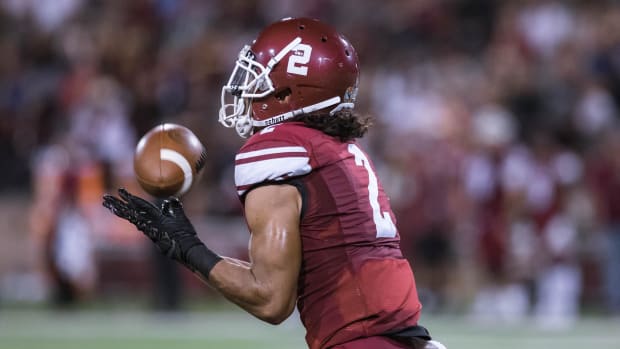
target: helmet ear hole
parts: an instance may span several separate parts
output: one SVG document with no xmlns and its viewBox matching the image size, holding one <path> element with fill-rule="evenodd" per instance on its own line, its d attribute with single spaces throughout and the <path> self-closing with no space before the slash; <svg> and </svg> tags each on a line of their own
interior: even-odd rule
<svg viewBox="0 0 620 349">
<path fill-rule="evenodd" d="M 288 87 L 279 91 L 274 94 L 275 98 L 280 101 L 284 101 L 286 98 L 292 94 L 292 90 Z"/>
</svg>

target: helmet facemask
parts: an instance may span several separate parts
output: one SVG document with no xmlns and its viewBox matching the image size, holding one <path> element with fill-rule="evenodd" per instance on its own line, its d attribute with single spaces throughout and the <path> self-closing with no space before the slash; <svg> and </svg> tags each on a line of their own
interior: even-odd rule
<svg viewBox="0 0 620 349">
<path fill-rule="evenodd" d="M 241 137 L 246 138 L 251 135 L 254 125 L 251 114 L 251 105 L 253 98 L 262 98 L 274 92 L 274 87 L 269 75 L 274 66 L 289 52 L 302 41 L 298 36 L 285 47 L 264 66 L 255 60 L 255 56 L 247 45 L 241 50 L 232 73 L 226 85 L 223 86 L 221 97 L 221 107 L 219 113 L 219 122 L 227 128 L 235 127 Z"/>
<path fill-rule="evenodd" d="M 219 122 L 227 128 L 235 127 L 242 137 L 248 137 L 251 133 L 251 103 L 253 98 L 267 95 L 273 91 L 273 86 L 268 76 L 268 73 L 264 66 L 254 60 L 254 55 L 250 50 L 250 46 L 246 45 L 240 52 L 234 68 L 226 85 L 223 86 L 221 96 L 221 107 L 219 113 Z"/>
</svg>

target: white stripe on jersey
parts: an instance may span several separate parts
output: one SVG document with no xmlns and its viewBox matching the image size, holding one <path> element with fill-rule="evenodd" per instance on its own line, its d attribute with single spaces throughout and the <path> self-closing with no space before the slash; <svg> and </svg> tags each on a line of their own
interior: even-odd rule
<svg viewBox="0 0 620 349">
<path fill-rule="evenodd" d="M 309 163 L 309 157 L 282 157 L 278 158 L 273 158 L 235 165 L 235 179 L 238 195 L 242 195 L 250 186 L 267 181 L 276 181 L 309 173 L 312 169 Z"/>
<path fill-rule="evenodd" d="M 300 146 L 289 146 L 285 147 L 280 147 L 268 148 L 259 150 L 240 153 L 236 155 L 235 160 L 247 159 L 248 158 L 260 156 L 280 153 L 284 153 L 299 152 L 307 153 L 306 149 Z"/>
</svg>

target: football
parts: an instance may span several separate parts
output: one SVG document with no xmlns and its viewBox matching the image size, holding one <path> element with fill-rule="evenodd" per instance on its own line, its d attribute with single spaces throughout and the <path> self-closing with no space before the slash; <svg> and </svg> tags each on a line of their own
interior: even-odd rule
<svg viewBox="0 0 620 349">
<path fill-rule="evenodd" d="M 198 179 L 205 164 L 206 152 L 204 147 L 196 135 L 186 127 L 171 123 L 163 123 L 153 128 L 142 137 L 136 147 L 134 158 L 134 170 L 137 181 L 145 191 L 155 197 L 164 198 L 171 196 L 182 197 Z"/>
</svg>

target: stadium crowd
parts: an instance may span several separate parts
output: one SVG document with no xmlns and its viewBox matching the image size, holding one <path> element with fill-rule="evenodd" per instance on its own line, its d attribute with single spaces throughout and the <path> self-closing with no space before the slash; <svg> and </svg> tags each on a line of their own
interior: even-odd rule
<svg viewBox="0 0 620 349">
<path fill-rule="evenodd" d="M 362 82 L 356 110 L 375 117 L 375 125 L 365 140 L 397 214 L 403 249 L 413 265 L 426 311 L 466 311 L 477 318 L 513 321 L 533 316 L 549 325 L 567 324 L 587 309 L 620 315 L 620 13 L 620 2 L 611 0 L 574 1 L 538 0 L 366 1 L 220 0 L 0 0 L 0 191 L 25 193 L 32 198 L 30 232 L 42 247 L 49 244 L 54 231 L 70 231 L 53 237 L 64 248 L 45 248 L 54 273 L 73 274 L 85 290 L 94 287 L 97 261 L 90 252 L 111 241 L 134 241 L 125 225 L 115 226 L 100 205 L 101 194 L 119 186 L 134 186 L 131 157 L 137 138 L 161 121 L 184 124 L 196 132 L 209 152 L 204 178 L 185 200 L 190 213 L 212 217 L 233 217 L 241 214 L 232 179 L 233 154 L 243 142 L 217 123 L 220 92 L 240 48 L 265 24 L 286 16 L 310 16 L 331 23 L 349 38 L 360 55 Z"/>
</svg>

